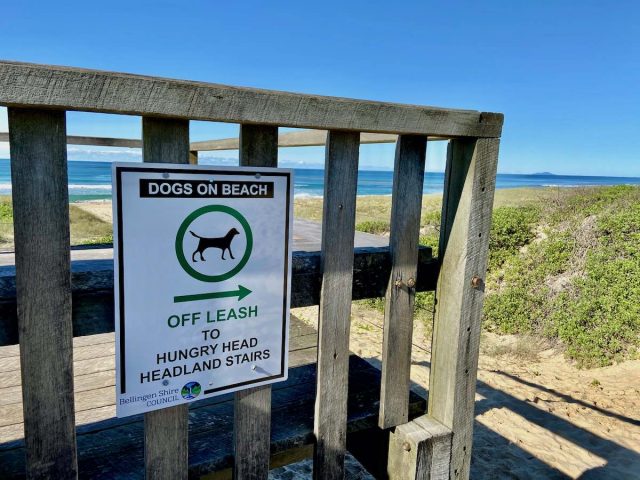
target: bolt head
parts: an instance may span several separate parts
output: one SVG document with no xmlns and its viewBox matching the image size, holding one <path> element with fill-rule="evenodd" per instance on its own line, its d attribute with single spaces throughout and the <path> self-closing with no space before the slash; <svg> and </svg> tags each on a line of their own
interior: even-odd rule
<svg viewBox="0 0 640 480">
<path fill-rule="evenodd" d="M 402 446 L 404 450 L 408 452 L 411 451 L 411 447 L 410 443 L 405 441 Z"/>
</svg>

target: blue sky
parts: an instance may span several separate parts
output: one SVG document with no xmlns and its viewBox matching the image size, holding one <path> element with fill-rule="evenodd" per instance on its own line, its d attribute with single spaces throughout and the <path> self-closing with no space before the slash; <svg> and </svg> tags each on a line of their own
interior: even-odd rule
<svg viewBox="0 0 640 480">
<path fill-rule="evenodd" d="M 640 176 L 640 2 L 567 1 L 397 2 L 361 1 L 284 2 L 278 1 L 158 1 L 150 2 L 5 2 L 0 20 L 0 58 L 14 60 L 111 70 L 283 90 L 506 113 L 499 168 L 504 173 L 547 171 L 562 174 Z M 70 112 L 67 125 L 69 134 L 140 137 L 140 118 Z M 362 146 L 361 163 L 366 168 L 391 168 L 393 145 Z M 191 136 L 195 140 L 237 136 L 237 126 L 192 121 Z M 286 164 L 320 165 L 323 160 L 323 148 L 283 149 L 280 156 Z M 69 158 L 135 158 L 140 153 L 70 146 Z M 444 145 L 431 144 L 427 169 L 442 170 Z M 7 131 L 6 110 L 0 108 L 0 131 Z M 0 143 L 0 157 L 7 157 L 8 146 Z M 237 158 L 236 152 L 223 152 L 222 157 Z"/>
</svg>

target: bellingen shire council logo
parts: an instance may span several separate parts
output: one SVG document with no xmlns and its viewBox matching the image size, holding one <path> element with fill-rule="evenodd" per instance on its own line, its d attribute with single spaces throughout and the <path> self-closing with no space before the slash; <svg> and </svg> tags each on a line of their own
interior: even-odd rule
<svg viewBox="0 0 640 480">
<path fill-rule="evenodd" d="M 184 399 L 191 400 L 196 398 L 201 392 L 201 385 L 197 382 L 189 382 L 183 386 L 181 390 L 181 394 Z"/>
</svg>

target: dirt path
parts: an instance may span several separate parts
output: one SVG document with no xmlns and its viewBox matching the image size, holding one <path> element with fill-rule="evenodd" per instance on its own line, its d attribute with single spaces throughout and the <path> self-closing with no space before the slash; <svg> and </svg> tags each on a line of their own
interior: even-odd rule
<svg viewBox="0 0 640 480">
<path fill-rule="evenodd" d="M 564 478 L 599 479 L 627 479 L 640 478 L 640 361 L 629 361 L 619 365 L 591 370 L 578 370 L 566 361 L 559 351 L 530 344 L 536 340 L 486 334 L 482 337 L 482 351 L 479 364 L 473 456 L 471 478 L 476 479 L 516 478 L 521 479 Z M 352 351 L 379 367 L 381 359 L 382 331 L 382 317 L 381 313 L 354 306 L 350 345 Z M 424 395 L 428 387 L 430 352 L 429 334 L 422 324 L 416 324 L 412 357 L 412 389 Z M 295 309 L 296 315 L 315 327 L 317 323 L 317 308 Z"/>
</svg>

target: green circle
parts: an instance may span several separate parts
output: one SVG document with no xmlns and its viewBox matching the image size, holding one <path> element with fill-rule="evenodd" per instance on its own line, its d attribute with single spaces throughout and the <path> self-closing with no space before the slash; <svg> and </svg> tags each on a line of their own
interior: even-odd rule
<svg viewBox="0 0 640 480">
<path fill-rule="evenodd" d="M 230 207 L 221 205 L 210 205 L 199 208 L 188 215 L 179 227 L 176 237 L 175 248 L 177 257 L 179 262 L 182 267 L 189 275 L 198 280 L 206 282 L 220 282 L 228 279 L 234 276 L 245 266 L 249 259 L 252 251 L 253 241 L 252 232 L 249 224 L 245 217 L 236 210 Z M 239 263 L 232 269 L 224 274 L 216 275 L 209 275 L 203 274 L 194 269 L 188 262 L 184 255 L 183 246 L 183 240 L 188 228 L 193 221 L 203 215 L 212 212 L 216 212 L 225 213 L 235 218 L 241 225 L 245 233 L 246 239 L 246 246 L 244 254 Z"/>
</svg>

